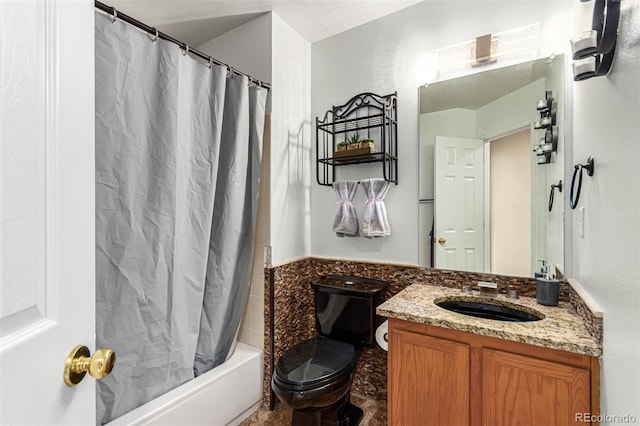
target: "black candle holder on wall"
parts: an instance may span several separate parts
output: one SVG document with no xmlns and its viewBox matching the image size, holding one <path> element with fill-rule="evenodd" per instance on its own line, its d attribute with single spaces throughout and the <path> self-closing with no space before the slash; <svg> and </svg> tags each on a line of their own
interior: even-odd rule
<svg viewBox="0 0 640 426">
<path fill-rule="evenodd" d="M 574 82 L 608 74 L 612 66 L 616 48 L 617 35 L 620 13 L 620 0 L 594 0 L 592 24 L 592 29 L 585 31 L 571 39 L 571 44 L 574 62 L 573 66 Z M 580 0 L 584 3 L 590 0 Z"/>
<path fill-rule="evenodd" d="M 545 99 L 537 101 L 537 109 L 540 114 L 540 119 L 534 123 L 534 128 L 540 130 L 544 129 L 545 133 L 544 137 L 540 139 L 539 144 L 533 148 L 537 156 L 537 164 L 549 164 L 551 161 L 551 156 L 552 152 L 556 152 L 558 147 L 558 139 L 559 131 L 556 125 L 557 113 L 557 103 L 553 96 L 552 91 L 545 91 Z"/>
</svg>

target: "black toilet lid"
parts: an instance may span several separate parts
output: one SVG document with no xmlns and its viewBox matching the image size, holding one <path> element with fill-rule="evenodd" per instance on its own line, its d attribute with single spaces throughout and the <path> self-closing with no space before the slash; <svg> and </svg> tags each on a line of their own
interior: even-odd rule
<svg viewBox="0 0 640 426">
<path fill-rule="evenodd" d="M 324 382 L 332 381 L 344 375 L 352 373 L 355 361 L 355 349 L 353 345 L 322 337 L 316 337 L 298 344 L 283 355 L 278 362 L 275 371 L 277 379 L 283 384 L 291 385 L 297 388 L 304 387 L 304 388 L 316 386 Z"/>
</svg>

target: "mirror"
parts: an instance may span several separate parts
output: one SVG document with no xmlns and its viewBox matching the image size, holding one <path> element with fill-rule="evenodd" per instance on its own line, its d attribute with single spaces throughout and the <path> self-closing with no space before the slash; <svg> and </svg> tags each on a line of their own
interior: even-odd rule
<svg viewBox="0 0 640 426">
<path fill-rule="evenodd" d="M 544 259 L 550 272 L 562 275 L 564 268 L 564 192 L 559 193 L 558 183 L 564 179 L 564 108 L 564 56 L 559 55 L 477 73 L 420 87 L 420 161 L 419 172 L 420 246 L 420 266 L 445 269 L 531 277 L 541 271 Z M 544 108 L 549 90 L 556 109 L 557 148 L 547 159 L 539 146 L 549 132 L 538 123 L 547 113 Z M 550 210 L 551 185 L 556 185 Z M 562 181 L 562 191 L 567 191 L 566 183 Z M 544 152 L 550 152 L 547 144 Z"/>
</svg>

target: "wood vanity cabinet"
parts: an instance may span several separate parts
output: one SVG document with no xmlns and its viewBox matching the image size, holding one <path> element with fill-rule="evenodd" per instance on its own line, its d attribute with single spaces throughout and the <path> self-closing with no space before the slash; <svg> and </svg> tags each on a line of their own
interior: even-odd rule
<svg viewBox="0 0 640 426">
<path fill-rule="evenodd" d="M 437 327 L 394 319 L 389 319 L 388 385 L 388 415 L 389 425 L 397 426 L 460 425 L 496 426 L 527 425 L 563 426 L 573 424 L 585 424 L 575 414 L 581 413 L 599 414 L 599 363 L 597 358 Z"/>
</svg>

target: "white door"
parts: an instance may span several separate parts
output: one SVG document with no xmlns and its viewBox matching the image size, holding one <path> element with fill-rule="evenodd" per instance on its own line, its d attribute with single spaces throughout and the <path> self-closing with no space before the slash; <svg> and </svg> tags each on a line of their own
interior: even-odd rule
<svg viewBox="0 0 640 426">
<path fill-rule="evenodd" d="M 74 346 L 82 344 L 94 349 L 94 79 L 94 34 L 93 1 L 41 0 L 2 1 L 0 7 L 0 424 L 65 424 L 95 425 L 95 385 L 92 378 L 69 388 L 63 381 L 63 367 L 66 356 Z"/>
<path fill-rule="evenodd" d="M 475 139 L 454 138 L 437 136 L 435 141 L 434 168 L 434 189 L 435 203 L 434 207 L 435 229 L 435 267 L 443 269 L 484 272 L 484 168 L 483 141 Z"/>
</svg>

